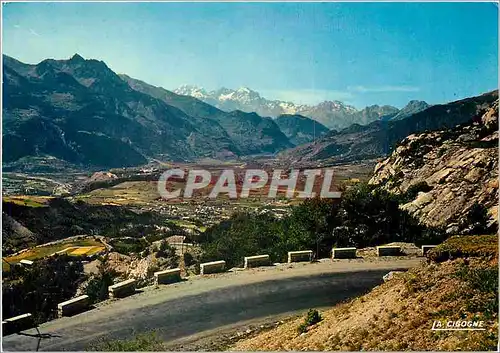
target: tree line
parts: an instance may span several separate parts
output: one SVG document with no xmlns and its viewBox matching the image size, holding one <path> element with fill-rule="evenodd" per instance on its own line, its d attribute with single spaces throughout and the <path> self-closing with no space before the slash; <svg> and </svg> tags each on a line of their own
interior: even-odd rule
<svg viewBox="0 0 500 353">
<path fill-rule="evenodd" d="M 419 191 L 429 191 L 429 185 L 418 185 L 409 189 L 406 193 L 399 195 L 392 194 L 382 188 L 364 183 L 359 183 L 344 191 L 341 199 L 323 199 L 317 198 L 309 199 L 292 208 L 290 215 L 280 219 L 270 214 L 240 213 L 234 214 L 231 218 L 209 228 L 203 233 L 191 236 L 190 240 L 201 244 L 202 249 L 201 262 L 225 259 L 228 266 L 241 266 L 246 255 L 269 254 L 272 261 L 279 262 L 286 261 L 287 251 L 306 250 L 313 250 L 316 258 L 329 257 L 332 247 L 355 247 L 360 248 L 392 242 L 407 242 L 414 243 L 418 246 L 422 244 L 438 244 L 448 236 L 443 228 L 425 226 L 405 210 L 398 206 L 415 198 Z M 485 208 L 480 205 L 475 205 L 466 221 L 474 225 L 472 229 L 477 234 L 485 231 L 487 219 Z"/>
</svg>

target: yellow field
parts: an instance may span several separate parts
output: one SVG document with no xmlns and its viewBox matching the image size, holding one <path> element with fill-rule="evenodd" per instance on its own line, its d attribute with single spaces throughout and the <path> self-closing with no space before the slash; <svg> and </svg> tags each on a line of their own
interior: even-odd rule
<svg viewBox="0 0 500 353">
<path fill-rule="evenodd" d="M 76 250 L 74 250 L 68 253 L 69 255 L 78 256 L 85 255 L 89 256 L 104 250 L 105 248 L 102 246 L 88 246 L 84 247 L 77 247 Z"/>
<path fill-rule="evenodd" d="M 92 255 L 106 249 L 101 242 L 93 239 L 84 239 L 82 240 L 71 241 L 45 246 L 40 246 L 29 249 L 17 255 L 4 258 L 5 261 L 2 262 L 2 270 L 7 272 L 10 268 L 9 264 L 19 263 L 22 259 L 31 260 L 35 260 L 50 256 L 57 252 L 58 253 L 66 253 L 72 256 Z"/>
<path fill-rule="evenodd" d="M 33 196 L 20 195 L 16 196 L 6 196 L 2 197 L 2 201 L 5 202 L 10 202 L 18 205 L 32 207 L 47 207 L 47 202 L 51 200 L 54 197 L 46 196 Z"/>
<path fill-rule="evenodd" d="M 90 204 L 123 206 L 124 205 L 146 205 L 154 202 L 160 196 L 157 191 L 157 187 L 156 182 L 142 181 L 131 181 L 121 183 L 112 187 L 94 190 L 86 194 L 76 196 L 74 200 L 82 200 Z"/>
</svg>

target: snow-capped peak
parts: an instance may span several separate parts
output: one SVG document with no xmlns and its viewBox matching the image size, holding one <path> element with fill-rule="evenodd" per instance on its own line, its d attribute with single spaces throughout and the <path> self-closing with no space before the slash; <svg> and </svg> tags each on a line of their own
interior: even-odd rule
<svg viewBox="0 0 500 353">
<path fill-rule="evenodd" d="M 222 88 L 208 92 L 202 88 L 195 86 L 185 86 L 178 87 L 174 92 L 181 94 L 193 96 L 224 111 L 230 111 L 239 110 L 250 113 L 253 112 L 265 117 L 277 117 L 284 114 L 288 114 L 292 115 L 299 114 L 316 120 L 330 128 L 339 129 L 345 128 L 354 122 L 367 120 L 363 114 L 354 107 L 337 100 L 322 102 L 316 105 L 311 105 L 299 104 L 287 101 L 275 100 L 269 100 L 263 97 L 257 92 L 247 87 L 241 87 L 237 89 Z M 371 114 L 368 120 L 373 120 Z"/>
<path fill-rule="evenodd" d="M 193 85 L 182 85 L 173 92 L 177 94 L 191 96 L 199 99 L 203 99 L 209 96 L 208 92 L 202 87 L 197 86 Z"/>
<path fill-rule="evenodd" d="M 244 93 L 248 93 L 246 94 L 253 92 L 257 93 L 254 91 L 253 91 L 247 87 L 241 87 L 239 88 L 238 88 L 237 92 Z"/>
</svg>

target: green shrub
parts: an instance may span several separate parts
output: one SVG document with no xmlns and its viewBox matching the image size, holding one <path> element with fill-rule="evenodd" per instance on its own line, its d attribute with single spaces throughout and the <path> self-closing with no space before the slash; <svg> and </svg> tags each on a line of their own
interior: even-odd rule
<svg viewBox="0 0 500 353">
<path fill-rule="evenodd" d="M 336 222 L 345 229 L 340 233 L 337 233 L 333 243 L 339 247 L 350 246 L 359 248 L 378 245 L 386 243 L 399 241 L 412 242 L 419 238 L 425 228 L 420 225 L 416 219 L 407 212 L 400 209 L 399 197 L 384 190 L 371 185 L 360 183 L 349 189 L 343 193 L 340 208 Z"/>
<path fill-rule="evenodd" d="M 176 253 L 175 248 L 170 245 L 166 240 L 162 240 L 160 244 L 158 250 L 155 255 L 156 258 L 161 258 L 166 259 L 168 263 L 167 266 L 171 268 L 173 268 L 178 267 L 179 261 L 179 257 Z"/>
<path fill-rule="evenodd" d="M 69 256 L 64 254 L 38 260 L 34 266 L 28 267 L 18 267 L 16 274 L 17 278 L 10 277 L 8 282 L 4 281 L 2 288 L 2 312 L 4 317 L 11 317 L 25 313 L 32 313 L 36 323 L 42 323 L 57 316 L 57 304 L 73 297 L 76 293 L 78 286 L 84 281 L 85 277 L 82 263 Z"/>
<path fill-rule="evenodd" d="M 196 262 L 192 254 L 187 252 L 185 253 L 184 254 L 184 262 L 185 266 L 191 266 L 196 263 Z"/>
<path fill-rule="evenodd" d="M 134 253 L 139 253 L 145 250 L 149 245 L 145 239 L 139 238 L 127 238 L 123 239 L 114 239 L 109 242 L 113 246 L 114 250 L 122 254 L 127 255 Z"/>
<path fill-rule="evenodd" d="M 242 266 L 244 257 L 264 252 L 269 254 L 272 261 L 276 261 L 278 256 L 283 255 L 276 253 L 280 243 L 280 231 L 273 230 L 279 228 L 280 224 L 273 216 L 265 214 L 259 215 L 239 213 L 234 215 L 229 219 L 207 229 L 202 235 L 205 239 L 201 245 L 203 251 L 200 262 L 214 261 L 224 259 L 228 267 Z"/>
<path fill-rule="evenodd" d="M 442 242 L 447 236 L 443 229 L 430 228 L 420 224 L 417 219 L 406 211 L 400 209 L 399 197 L 375 186 L 364 183 L 358 183 L 343 192 L 341 200 L 316 198 L 306 199 L 303 203 L 292 207 L 290 214 L 282 219 L 278 219 L 269 214 L 240 213 L 234 215 L 229 219 L 209 228 L 192 240 L 200 243 L 202 248 L 201 262 L 224 259 L 229 267 L 242 266 L 243 257 L 260 253 L 269 254 L 272 262 L 281 262 L 286 261 L 287 252 L 298 250 L 314 250 L 316 258 L 329 257 L 332 246 L 361 248 L 392 242 L 412 242 L 418 244 L 436 244 Z M 425 184 L 419 184 L 413 188 L 419 190 L 425 189 Z"/>
<path fill-rule="evenodd" d="M 96 303 L 108 299 L 108 287 L 114 284 L 113 279 L 110 275 L 107 274 L 103 276 L 95 275 L 92 276 L 86 286 L 85 290 L 85 294 L 89 296 L 90 303 Z"/>
<path fill-rule="evenodd" d="M 472 288 L 481 292 L 490 293 L 494 293 L 498 288 L 498 268 L 489 267 L 485 268 L 471 268 L 467 265 L 463 264 L 456 273 L 455 275 L 462 280 L 469 283 Z"/>
<path fill-rule="evenodd" d="M 141 257 L 145 257 L 144 258 L 148 256 L 148 254 L 149 256 L 151 252 L 149 247 L 146 247 L 142 253 L 141 252 Z"/>
<path fill-rule="evenodd" d="M 307 332 L 307 328 L 323 320 L 318 310 L 314 309 L 310 309 L 307 314 L 305 318 L 303 323 L 299 325 L 298 330 L 299 333 L 302 333 Z"/>
<path fill-rule="evenodd" d="M 451 259 L 471 257 L 481 257 L 492 258 L 498 255 L 498 239 L 497 235 L 478 235 L 474 236 L 455 236 L 448 239 L 443 243 L 428 252 L 427 256 L 431 261 L 438 262 L 442 262 Z"/>
<path fill-rule="evenodd" d="M 459 268 L 454 275 L 461 280 L 467 283 L 470 291 L 469 296 L 471 297 L 467 301 L 467 310 L 474 312 L 479 312 L 484 314 L 489 319 L 498 313 L 498 267 L 470 267 L 464 263 Z"/>
</svg>

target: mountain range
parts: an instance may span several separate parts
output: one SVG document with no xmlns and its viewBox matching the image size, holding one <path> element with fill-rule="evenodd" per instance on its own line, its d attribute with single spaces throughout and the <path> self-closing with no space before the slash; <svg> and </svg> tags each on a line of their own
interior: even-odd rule
<svg viewBox="0 0 500 353">
<path fill-rule="evenodd" d="M 102 61 L 85 59 L 76 54 L 69 60 L 47 59 L 36 65 L 26 64 L 4 55 L 3 60 L 3 159 L 4 163 L 13 162 L 28 156 L 48 155 L 74 164 L 113 167 L 140 165 L 152 159 L 186 161 L 204 157 L 221 158 L 263 153 L 273 153 L 294 146 L 282 132 L 272 119 L 261 117 L 257 114 L 238 111 L 227 113 L 191 97 L 180 96 L 173 93 L 115 73 Z"/>
<path fill-rule="evenodd" d="M 322 137 L 310 143 L 304 144 L 280 153 L 280 158 L 287 163 L 316 164 L 328 165 L 334 163 L 343 163 L 358 160 L 378 158 L 392 152 L 400 141 L 413 134 L 428 131 L 445 130 L 481 117 L 492 104 L 498 100 L 498 90 L 475 97 L 468 98 L 445 104 L 434 105 L 422 111 L 403 118 L 392 120 L 379 120 L 363 126 L 356 123 L 341 131 L 330 131 Z"/>
<path fill-rule="evenodd" d="M 401 110 L 388 106 L 372 106 L 358 111 L 339 102 L 325 102 L 314 107 L 317 116 L 321 111 L 328 117 L 341 111 L 350 113 L 350 123 L 360 121 L 340 130 L 330 130 L 328 126 L 301 114 L 280 114 L 273 118 L 239 110 L 226 111 L 193 96 L 176 93 L 112 71 L 103 61 L 83 58 L 76 54 L 68 60 L 47 59 L 37 64 L 26 64 L 7 56 L 3 55 L 3 167 L 12 170 L 24 165 L 55 163 L 62 166 L 110 168 L 140 165 L 153 161 L 193 161 L 204 158 L 233 159 L 245 156 L 279 154 L 281 161 L 320 164 L 380 157 L 389 153 L 399 141 L 412 133 L 451 127 L 474 118 L 487 105 L 498 97 L 498 91 L 446 104 L 429 106 L 424 102 L 412 101 Z M 234 101 L 246 96 L 260 97 L 255 91 L 240 89 L 238 95 L 232 95 Z"/>
<path fill-rule="evenodd" d="M 302 115 L 313 119 L 321 123 L 330 129 L 340 130 L 349 126 L 354 123 L 364 125 L 376 120 L 389 120 L 393 118 L 401 119 L 426 108 L 430 106 L 424 101 L 411 101 L 407 106 L 400 110 L 395 107 L 388 105 L 381 106 L 377 105 L 369 106 L 361 110 L 340 101 L 325 101 L 316 105 L 296 104 L 292 102 L 276 100 L 269 100 L 261 96 L 258 92 L 246 87 L 235 89 L 222 88 L 217 90 L 209 91 L 195 85 L 183 85 L 173 91 L 178 94 L 194 97 L 225 111 L 239 110 L 247 112 L 255 112 L 262 116 L 267 116 L 275 118 L 282 115 Z"/>
</svg>

